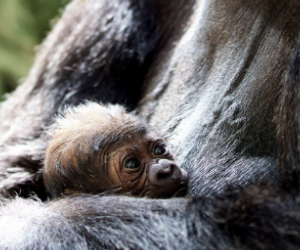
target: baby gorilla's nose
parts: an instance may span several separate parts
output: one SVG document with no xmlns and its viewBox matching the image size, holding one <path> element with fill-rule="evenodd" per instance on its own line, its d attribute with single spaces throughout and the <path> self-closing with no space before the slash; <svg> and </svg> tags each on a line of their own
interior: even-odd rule
<svg viewBox="0 0 300 250">
<path fill-rule="evenodd" d="M 165 197 L 172 196 L 180 187 L 182 180 L 182 173 L 179 167 L 172 161 L 164 159 L 160 159 L 158 162 L 150 166 L 148 175 L 149 181 L 149 183 L 153 186 L 154 190 L 153 191 L 157 194 L 159 193 L 161 197 Z"/>
</svg>

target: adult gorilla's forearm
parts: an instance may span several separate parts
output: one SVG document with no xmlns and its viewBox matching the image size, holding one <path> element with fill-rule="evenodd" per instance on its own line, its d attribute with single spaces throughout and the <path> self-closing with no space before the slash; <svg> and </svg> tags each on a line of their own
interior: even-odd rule
<svg viewBox="0 0 300 250">
<path fill-rule="evenodd" d="M 245 191 L 229 190 L 222 195 L 189 199 L 178 199 L 156 200 L 122 197 L 101 197 L 86 195 L 80 195 L 50 202 L 46 204 L 38 201 L 19 199 L 12 201 L 3 201 L 4 206 L 0 210 L 0 249 L 79 249 L 210 249 L 297 249 L 300 243 L 300 219 L 297 215 L 300 208 L 300 203 L 291 197 L 285 197 L 279 194 L 277 190 L 254 188 Z"/>
</svg>

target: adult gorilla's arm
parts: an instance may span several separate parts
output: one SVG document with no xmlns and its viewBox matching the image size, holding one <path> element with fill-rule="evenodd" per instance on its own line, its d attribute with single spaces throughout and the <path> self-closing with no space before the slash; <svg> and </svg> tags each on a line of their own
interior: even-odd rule
<svg viewBox="0 0 300 250">
<path fill-rule="evenodd" d="M 282 197 L 274 192 L 254 188 L 249 190 L 241 191 L 228 190 L 222 196 L 200 197 L 188 200 L 184 199 L 153 200 L 122 197 L 102 197 L 87 195 L 80 195 L 46 203 L 26 199 L 17 199 L 0 208 L 0 249 L 16 250 L 21 249 L 47 249 L 51 250 L 66 249 L 188 249 L 298 249 L 300 242 L 300 219 L 299 215 L 300 203 L 291 197 Z"/>
</svg>

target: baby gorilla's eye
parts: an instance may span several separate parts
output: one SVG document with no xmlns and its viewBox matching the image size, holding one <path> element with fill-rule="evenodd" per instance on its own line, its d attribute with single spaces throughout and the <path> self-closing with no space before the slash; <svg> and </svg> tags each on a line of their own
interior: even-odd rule
<svg viewBox="0 0 300 250">
<path fill-rule="evenodd" d="M 157 145 L 154 149 L 154 155 L 161 155 L 165 153 L 166 151 L 165 147 L 162 145 Z"/>
<path fill-rule="evenodd" d="M 131 169 L 135 169 L 139 167 L 141 163 L 140 162 L 138 159 L 132 158 L 133 159 L 128 159 L 130 160 L 126 161 L 125 166 L 125 168 Z"/>
</svg>

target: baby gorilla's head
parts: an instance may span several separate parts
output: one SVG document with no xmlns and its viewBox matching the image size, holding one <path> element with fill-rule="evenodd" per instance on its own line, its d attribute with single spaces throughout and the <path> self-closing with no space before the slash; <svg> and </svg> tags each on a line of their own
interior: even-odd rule
<svg viewBox="0 0 300 250">
<path fill-rule="evenodd" d="M 173 157 L 167 148 L 165 141 L 151 128 L 133 115 L 126 112 L 122 106 L 114 105 L 105 106 L 92 102 L 73 108 L 66 109 L 62 115 L 57 118 L 50 132 L 51 138 L 49 145 L 46 151 L 43 172 L 44 183 L 49 193 L 53 196 L 81 193 L 98 193 L 109 191 L 141 197 L 162 198 L 177 196 L 185 189 L 187 181 L 186 173 L 175 164 Z"/>
</svg>

